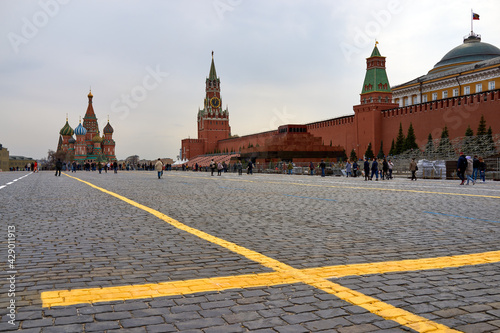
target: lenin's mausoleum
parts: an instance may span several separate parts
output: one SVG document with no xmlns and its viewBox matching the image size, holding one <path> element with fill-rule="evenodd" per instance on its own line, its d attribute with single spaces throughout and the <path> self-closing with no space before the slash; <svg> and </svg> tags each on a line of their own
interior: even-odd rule
<svg viewBox="0 0 500 333">
<path fill-rule="evenodd" d="M 494 135 L 500 132 L 500 48 L 481 41 L 482 36 L 472 33 L 465 37 L 462 44 L 452 49 L 426 74 L 402 84 L 391 87 L 386 72 L 386 58 L 381 55 L 376 45 L 366 63 L 366 73 L 361 89 L 359 104 L 353 106 L 354 114 L 322 121 L 305 124 L 284 125 L 275 130 L 238 137 L 231 137 L 228 109 L 223 110 L 219 78 L 216 73 L 213 56 L 209 74 L 206 80 L 206 93 L 203 109 L 199 110 L 197 118 L 198 139 L 182 139 L 181 159 L 190 161 L 200 155 L 215 153 L 239 153 L 243 159 L 250 159 L 262 163 L 283 160 L 298 162 L 318 161 L 325 158 L 333 160 L 354 149 L 358 157 L 362 157 L 370 142 L 375 153 L 383 141 L 386 155 L 391 142 L 396 138 L 401 124 L 405 133 L 412 123 L 418 143 L 424 145 L 430 133 L 433 138 L 439 138 L 444 128 L 448 129 L 450 139 L 464 136 L 467 127 L 476 128 L 482 116 L 491 127 Z"/>
</svg>

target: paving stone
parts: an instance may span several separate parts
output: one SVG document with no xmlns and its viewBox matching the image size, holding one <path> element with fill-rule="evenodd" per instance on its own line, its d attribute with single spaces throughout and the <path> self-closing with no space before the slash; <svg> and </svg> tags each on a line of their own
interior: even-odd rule
<svg viewBox="0 0 500 333">
<path fill-rule="evenodd" d="M 206 333 L 230 333 L 245 332 L 246 330 L 245 328 L 238 324 L 235 324 L 231 325 L 220 326 L 210 327 L 203 330 Z"/>
<path fill-rule="evenodd" d="M 22 322 L 22 328 L 24 329 L 29 328 L 40 327 L 44 327 L 51 326 L 53 323 L 53 319 L 51 318 L 42 318 L 44 319 L 30 320 L 26 320 Z"/>
<path fill-rule="evenodd" d="M 121 311 L 119 312 L 114 312 L 96 313 L 94 317 L 98 321 L 107 321 L 116 320 L 127 319 L 132 317 L 130 312 L 125 311 Z"/>
<path fill-rule="evenodd" d="M 82 324 L 72 324 L 68 325 L 64 325 L 48 327 L 43 328 L 43 332 L 56 333 L 75 333 L 84 332 L 84 329 Z"/>
<path fill-rule="evenodd" d="M 286 326 L 280 326 L 274 327 L 274 330 L 278 331 L 280 333 L 305 333 L 309 332 L 309 330 L 302 326 L 298 325 L 288 325 Z"/>
<path fill-rule="evenodd" d="M 102 322 L 97 322 L 89 323 L 85 324 L 85 331 L 88 332 L 93 332 L 97 331 L 102 332 L 108 330 L 115 329 L 119 329 L 120 325 L 115 321 L 100 321 Z"/>
<path fill-rule="evenodd" d="M 203 319 L 198 319 L 186 321 L 175 323 L 175 325 L 178 329 L 182 331 L 192 329 L 197 329 L 208 328 L 214 326 L 222 326 L 226 324 L 226 322 L 221 318 L 201 318 Z"/>
<path fill-rule="evenodd" d="M 174 325 L 168 324 L 161 324 L 157 325 L 148 325 L 146 328 L 148 333 L 152 333 L 169 332 L 177 332 L 177 330 Z"/>
<path fill-rule="evenodd" d="M 120 320 L 120 324 L 125 328 L 130 328 L 149 325 L 161 324 L 165 322 L 164 318 L 160 316 L 150 316 L 148 317 L 126 319 L 124 319 Z"/>
</svg>

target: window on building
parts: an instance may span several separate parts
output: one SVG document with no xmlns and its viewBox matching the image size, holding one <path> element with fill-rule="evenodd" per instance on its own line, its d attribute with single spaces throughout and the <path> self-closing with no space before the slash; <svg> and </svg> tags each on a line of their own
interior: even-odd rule
<svg viewBox="0 0 500 333">
<path fill-rule="evenodd" d="M 470 94 L 470 86 L 465 86 L 464 89 L 464 94 L 466 95 Z"/>
<path fill-rule="evenodd" d="M 476 93 L 482 92 L 482 84 L 476 84 Z"/>
<path fill-rule="evenodd" d="M 492 81 L 488 82 L 488 90 L 494 90 L 495 88 L 495 81 Z"/>
<path fill-rule="evenodd" d="M 409 104 L 409 97 L 405 97 L 407 98 L 404 98 L 404 106 L 408 106 Z"/>
<path fill-rule="evenodd" d="M 437 92 L 433 92 L 435 93 L 432 93 L 432 99 L 433 101 L 437 100 Z"/>
<path fill-rule="evenodd" d="M 415 96 L 413 98 L 413 104 L 417 104 L 418 102 L 418 98 L 419 97 Z"/>
<path fill-rule="evenodd" d="M 460 89 L 456 88 L 455 89 L 454 88 L 452 92 L 453 96 L 453 97 L 457 97 L 459 94 L 459 90 Z"/>
<path fill-rule="evenodd" d="M 427 94 L 423 94 L 425 95 L 422 95 L 422 101 L 423 103 L 427 102 Z"/>
<path fill-rule="evenodd" d="M 448 91 L 443 91 L 442 94 L 442 98 L 444 99 L 448 97 Z"/>
</svg>

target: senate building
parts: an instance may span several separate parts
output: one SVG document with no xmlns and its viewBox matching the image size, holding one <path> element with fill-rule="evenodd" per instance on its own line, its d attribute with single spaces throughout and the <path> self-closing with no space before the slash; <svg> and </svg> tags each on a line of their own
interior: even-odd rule
<svg viewBox="0 0 500 333">
<path fill-rule="evenodd" d="M 303 161 L 317 161 L 324 158 L 337 159 L 345 152 L 355 151 L 360 158 L 371 144 L 376 150 L 384 141 L 387 155 L 390 143 L 395 139 L 401 126 L 405 132 L 412 124 L 419 146 L 424 145 L 430 133 L 433 138 L 439 138 L 444 128 L 448 130 L 450 140 L 463 136 L 468 127 L 476 128 L 482 117 L 492 128 L 493 135 L 500 135 L 500 48 L 482 41 L 481 36 L 472 32 L 463 38 L 463 42 L 448 52 L 426 73 L 405 83 L 391 86 L 386 71 L 386 57 L 382 55 L 376 45 L 366 61 L 366 72 L 364 80 L 360 82 L 361 90 L 359 104 L 353 106 L 353 114 L 305 124 L 291 124 L 281 126 L 275 130 L 238 137 L 231 137 L 228 109 L 223 110 L 219 78 L 216 73 L 213 54 L 209 74 L 206 80 L 204 107 L 197 112 L 198 139 L 182 139 L 181 159 L 188 160 L 189 166 L 194 161 L 207 161 L 207 154 L 239 154 L 242 158 L 265 163 L 278 160 Z"/>
<path fill-rule="evenodd" d="M 59 133 L 59 139 L 57 152 L 61 152 L 66 153 L 69 160 L 73 160 L 79 163 L 106 162 L 116 160 L 115 151 L 115 142 L 112 137 L 114 130 L 108 121 L 107 125 L 103 128 L 103 136 L 100 135 L 98 121 L 93 108 L 93 95 L 89 91 L 88 98 L 88 106 L 83 121 L 83 125 L 80 120 L 80 124 L 73 130 L 69 124 L 67 118 L 65 124 Z M 76 139 L 72 136 L 75 135 Z"/>
</svg>

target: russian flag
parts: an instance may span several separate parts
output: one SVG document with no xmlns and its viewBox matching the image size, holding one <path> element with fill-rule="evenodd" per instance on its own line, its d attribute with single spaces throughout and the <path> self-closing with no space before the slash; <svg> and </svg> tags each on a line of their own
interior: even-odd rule
<svg viewBox="0 0 500 333">
<path fill-rule="evenodd" d="M 479 14 L 475 13 L 472 14 L 472 19 L 475 20 L 479 20 L 480 18 L 479 19 Z"/>
</svg>

